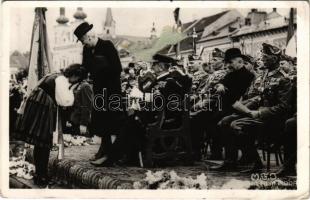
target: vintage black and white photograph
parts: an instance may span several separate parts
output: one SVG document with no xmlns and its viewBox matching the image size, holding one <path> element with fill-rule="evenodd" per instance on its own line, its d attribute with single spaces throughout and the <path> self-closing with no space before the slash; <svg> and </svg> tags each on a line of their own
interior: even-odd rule
<svg viewBox="0 0 310 200">
<path fill-rule="evenodd" d="M 55 189 L 68 189 L 73 191 L 78 189 L 177 190 L 189 189 L 196 190 L 276 190 L 295 191 L 299 188 L 297 174 L 297 167 L 304 162 L 297 158 L 298 147 L 297 138 L 309 132 L 297 131 L 299 116 L 297 112 L 297 73 L 309 64 L 300 65 L 298 37 L 297 31 L 302 28 L 298 23 L 299 11 L 294 4 L 284 6 L 270 5 L 262 8 L 257 2 L 250 7 L 226 6 L 220 7 L 172 5 L 165 7 L 108 5 L 95 6 L 83 5 L 22 6 L 11 4 L 5 8 L 9 14 L 4 20 L 9 20 L 9 39 L 6 43 L 9 62 L 8 141 L 0 141 L 8 143 L 8 189 L 41 189 L 47 191 Z"/>
</svg>

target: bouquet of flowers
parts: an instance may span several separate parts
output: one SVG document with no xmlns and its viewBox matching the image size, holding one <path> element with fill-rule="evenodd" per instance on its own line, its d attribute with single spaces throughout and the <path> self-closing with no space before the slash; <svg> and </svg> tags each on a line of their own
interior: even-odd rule
<svg viewBox="0 0 310 200">
<path fill-rule="evenodd" d="M 95 135 L 93 138 L 89 138 L 84 136 L 75 135 L 65 134 L 63 136 L 64 141 L 64 145 L 65 147 L 76 146 L 86 146 L 99 143 L 98 140 Z M 52 144 L 54 145 L 52 149 L 52 151 L 57 151 L 58 149 L 57 145 L 56 144 Z"/>
<path fill-rule="evenodd" d="M 32 164 L 24 160 L 22 156 L 18 157 L 12 157 L 10 161 L 9 171 L 10 175 L 15 175 L 18 177 L 25 178 L 23 179 L 28 179 L 28 180 L 33 178 L 33 175 L 35 171 L 35 166 Z"/>
<path fill-rule="evenodd" d="M 196 176 L 196 180 L 191 177 L 179 177 L 175 171 L 166 172 L 168 171 L 159 171 L 155 172 L 147 171 L 146 173 L 146 177 L 141 181 L 136 182 L 135 181 L 133 185 L 134 189 L 207 189 L 207 178 L 203 172 L 201 175 Z"/>
</svg>

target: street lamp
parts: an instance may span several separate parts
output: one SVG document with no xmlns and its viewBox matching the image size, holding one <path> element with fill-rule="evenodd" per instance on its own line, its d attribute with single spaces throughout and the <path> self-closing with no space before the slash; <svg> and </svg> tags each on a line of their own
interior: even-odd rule
<svg viewBox="0 0 310 200">
<path fill-rule="evenodd" d="M 196 55 L 196 39 L 198 36 L 196 32 L 195 28 L 194 26 L 192 35 L 193 41 L 194 55 Z"/>
</svg>

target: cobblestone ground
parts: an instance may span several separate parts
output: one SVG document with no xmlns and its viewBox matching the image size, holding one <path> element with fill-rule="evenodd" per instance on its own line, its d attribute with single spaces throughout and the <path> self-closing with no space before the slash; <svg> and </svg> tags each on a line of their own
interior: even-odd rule
<svg viewBox="0 0 310 200">
<path fill-rule="evenodd" d="M 73 146 L 65 148 L 65 156 L 64 160 L 73 160 L 75 164 L 81 167 L 93 170 L 105 176 L 125 182 L 132 183 L 136 181 L 140 181 L 144 179 L 146 175 L 147 170 L 156 171 L 164 170 L 169 171 L 173 170 L 181 177 L 190 177 L 194 178 L 204 172 L 207 177 L 207 181 L 209 189 L 214 189 L 227 188 L 238 189 L 247 188 L 251 183 L 251 174 L 240 173 L 240 171 L 247 168 L 241 168 L 237 171 L 231 172 L 219 172 L 207 170 L 209 166 L 216 164 L 215 162 L 198 162 L 191 166 L 179 166 L 160 168 L 152 168 L 130 167 L 95 167 L 90 164 L 89 159 L 91 157 L 98 151 L 99 145 L 90 145 L 88 146 Z M 280 168 L 275 165 L 275 160 L 271 160 L 271 172 L 275 172 Z M 67 188 L 67 186 L 55 184 L 52 188 Z M 55 158 L 58 152 L 53 150 L 51 154 L 51 159 Z M 28 181 L 27 184 L 33 187 L 32 181 Z"/>
<path fill-rule="evenodd" d="M 88 146 L 75 146 L 65 149 L 65 158 L 73 159 L 78 161 L 78 164 L 88 168 L 94 168 L 104 174 L 116 179 L 133 182 L 136 181 L 140 181 L 145 177 L 145 173 L 147 170 L 156 171 L 164 170 L 169 171 L 174 170 L 179 176 L 186 177 L 190 176 L 194 178 L 202 173 L 205 173 L 207 177 L 207 181 L 211 188 L 219 188 L 232 180 L 236 181 L 247 182 L 251 180 L 251 174 L 243 174 L 239 171 L 229 172 L 217 172 L 208 170 L 208 167 L 214 163 L 208 162 L 198 162 L 191 166 L 180 166 L 160 168 L 154 168 L 148 169 L 137 167 L 94 167 L 90 164 L 88 160 L 92 156 L 96 153 L 98 149 L 98 145 L 90 145 Z M 275 171 L 279 168 L 276 167 L 274 162 L 272 162 L 273 171 Z M 53 151 L 52 155 L 56 157 L 57 151 Z M 235 186 L 238 188 L 238 185 Z"/>
</svg>

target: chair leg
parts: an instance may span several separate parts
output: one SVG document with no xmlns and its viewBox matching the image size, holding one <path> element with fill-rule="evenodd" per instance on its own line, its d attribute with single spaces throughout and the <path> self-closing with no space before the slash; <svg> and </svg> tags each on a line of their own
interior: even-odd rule
<svg viewBox="0 0 310 200">
<path fill-rule="evenodd" d="M 279 155 L 277 151 L 277 149 L 274 154 L 275 154 L 276 164 L 278 167 L 279 165 Z"/>
<path fill-rule="evenodd" d="M 266 161 L 266 152 L 263 148 L 262 152 L 263 160 Z"/>
<path fill-rule="evenodd" d="M 270 171 L 270 150 L 267 150 L 267 171 Z"/>
<path fill-rule="evenodd" d="M 279 150 L 278 153 L 279 159 L 281 164 L 283 164 L 284 163 L 281 150 Z"/>
<path fill-rule="evenodd" d="M 143 159 L 143 167 L 149 168 L 153 167 L 152 149 L 154 141 L 155 140 L 150 139 L 150 141 L 149 141 L 146 149 L 145 150 L 145 159 Z"/>
</svg>

